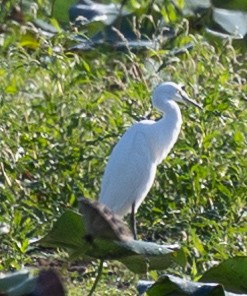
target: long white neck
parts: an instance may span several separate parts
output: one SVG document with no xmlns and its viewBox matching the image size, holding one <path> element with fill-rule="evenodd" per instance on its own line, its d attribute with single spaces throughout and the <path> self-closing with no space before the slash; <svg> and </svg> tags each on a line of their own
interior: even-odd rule
<svg viewBox="0 0 247 296">
<path fill-rule="evenodd" d="M 182 117 L 180 109 L 176 102 L 172 100 L 169 101 L 163 101 L 161 106 L 159 103 L 158 109 L 164 113 L 163 117 L 159 121 L 155 123 L 154 132 L 155 132 L 154 137 L 155 144 L 153 146 L 153 150 L 155 155 L 156 163 L 158 164 L 165 158 L 172 148 L 177 140 L 181 128 L 182 122 Z"/>
<path fill-rule="evenodd" d="M 167 126 L 168 124 L 170 128 L 169 129 L 168 127 L 166 132 L 172 132 L 176 127 L 180 130 L 182 122 L 182 117 L 180 109 L 178 105 L 175 101 L 171 100 L 163 103 L 162 110 L 160 109 L 162 111 L 163 115 L 162 119 L 160 120 L 166 122 Z"/>
</svg>

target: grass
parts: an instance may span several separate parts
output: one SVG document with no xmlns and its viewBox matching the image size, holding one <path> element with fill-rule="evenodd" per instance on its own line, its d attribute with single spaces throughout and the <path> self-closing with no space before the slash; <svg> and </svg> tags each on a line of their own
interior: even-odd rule
<svg viewBox="0 0 247 296">
<path fill-rule="evenodd" d="M 105 265 L 101 279 L 99 284 L 94 295 L 119 295 L 119 293 L 126 296 L 132 295 L 136 295 L 135 285 L 138 279 L 136 275 L 132 274 L 125 268 L 121 264 L 115 264 Z M 89 268 L 89 272 L 85 276 L 79 277 L 75 273 L 75 278 L 69 281 L 67 288 L 71 296 L 75 295 L 80 295 L 82 290 L 86 294 L 84 295 L 88 294 L 94 282 L 96 276 L 95 271 L 97 267 Z"/>
<path fill-rule="evenodd" d="M 247 77 L 246 72 L 247 58 L 228 41 L 211 44 L 201 35 L 191 34 L 185 31 L 173 42 L 172 47 L 180 47 L 191 40 L 195 44 L 192 51 L 174 59 L 167 56 L 169 44 L 163 49 L 138 54 L 99 49 L 85 53 L 66 53 L 66 47 L 69 41 L 68 33 L 61 33 L 52 38 L 47 38 L 24 25 L 21 27 L 9 21 L 9 30 L 1 35 L 0 76 L 0 164 L 0 234 L 1 238 L 0 253 L 0 271 L 16 270 L 35 263 L 29 253 L 31 240 L 47 233 L 53 223 L 66 208 L 77 208 L 77 196 L 81 195 L 97 199 L 101 179 L 109 153 L 119 137 L 134 121 L 139 119 L 151 109 L 150 95 L 153 88 L 159 81 L 172 80 L 185 83 L 189 94 L 203 105 L 203 112 L 182 106 L 184 124 L 179 139 L 170 155 L 159 167 L 154 186 L 138 213 L 138 230 L 142 238 L 159 242 L 182 243 L 187 255 L 187 264 L 184 270 L 175 269 L 171 271 L 196 279 L 212 264 L 233 256 L 246 254 L 247 225 L 246 216 L 247 163 L 246 138 L 247 113 L 246 108 Z M 117 295 L 120 286 L 122 295 L 136 295 L 135 286 L 138 277 L 127 271 L 124 267 L 114 263 L 104 267 L 104 275 L 95 295 Z M 90 288 L 95 272 L 95 266 L 87 265 L 85 274 L 69 273 L 63 267 L 63 274 L 67 279 L 67 286 L 71 295 L 79 295 L 85 287 Z M 165 58 L 168 65 L 158 73 L 156 71 Z M 157 118 L 161 115 L 152 110 L 152 117 Z M 151 272 L 150 277 L 156 278 L 157 274 Z"/>
</svg>

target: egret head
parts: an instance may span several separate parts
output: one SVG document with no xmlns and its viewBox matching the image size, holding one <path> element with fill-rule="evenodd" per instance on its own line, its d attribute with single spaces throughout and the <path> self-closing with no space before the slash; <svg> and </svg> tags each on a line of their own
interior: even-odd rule
<svg viewBox="0 0 247 296">
<path fill-rule="evenodd" d="M 189 97 L 184 90 L 184 86 L 180 84 L 177 84 L 173 82 L 164 82 L 159 85 L 155 88 L 153 93 L 152 98 L 153 105 L 162 110 L 162 107 L 165 102 L 173 100 L 173 101 L 186 103 L 192 104 L 197 107 L 201 109 L 201 106 L 196 102 L 190 98 Z"/>
</svg>

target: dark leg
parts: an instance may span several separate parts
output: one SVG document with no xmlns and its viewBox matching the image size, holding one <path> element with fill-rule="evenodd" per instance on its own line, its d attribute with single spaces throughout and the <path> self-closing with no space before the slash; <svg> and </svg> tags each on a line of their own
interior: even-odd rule
<svg viewBox="0 0 247 296">
<path fill-rule="evenodd" d="M 130 224 L 131 230 L 133 234 L 135 240 L 137 240 L 136 222 L 135 215 L 135 201 L 132 205 L 132 208 L 130 216 Z"/>
</svg>

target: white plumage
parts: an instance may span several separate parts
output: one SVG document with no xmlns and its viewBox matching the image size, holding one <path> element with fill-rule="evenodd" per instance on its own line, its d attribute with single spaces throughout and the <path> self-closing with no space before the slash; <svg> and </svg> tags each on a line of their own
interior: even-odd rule
<svg viewBox="0 0 247 296">
<path fill-rule="evenodd" d="M 172 82 L 166 82 L 157 86 L 154 91 L 152 97 L 153 106 L 164 114 L 162 118 L 158 121 L 148 120 L 143 120 L 131 126 L 121 138 L 112 151 L 103 176 L 99 201 L 104 204 L 114 212 L 121 217 L 131 212 L 135 213 L 147 195 L 154 181 L 157 165 L 161 163 L 166 157 L 176 142 L 181 128 L 182 118 L 180 109 L 176 102 L 189 102 L 200 108 L 198 104 L 190 99 L 182 88 L 182 86 Z"/>
</svg>

